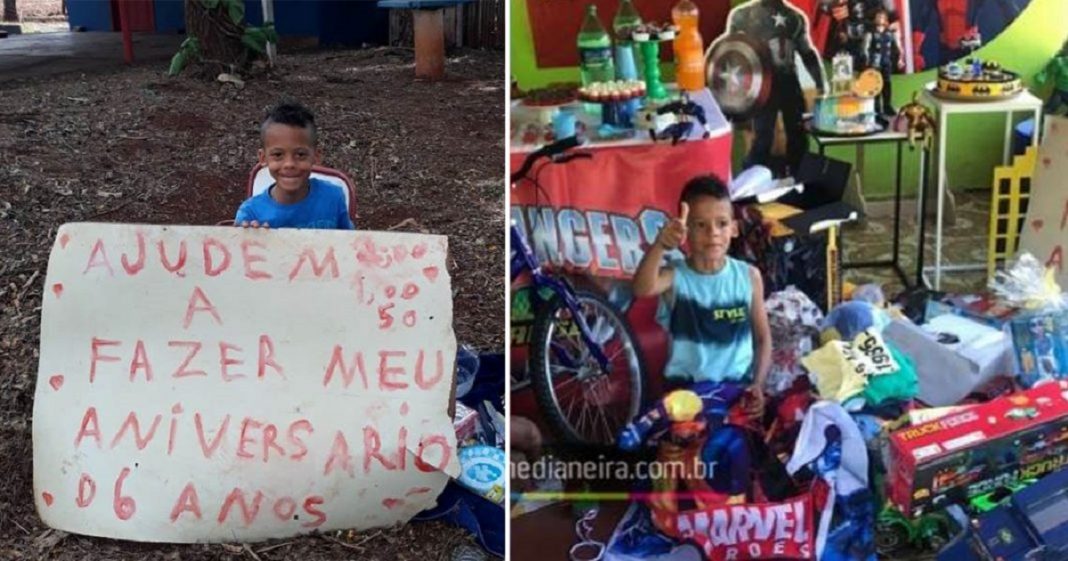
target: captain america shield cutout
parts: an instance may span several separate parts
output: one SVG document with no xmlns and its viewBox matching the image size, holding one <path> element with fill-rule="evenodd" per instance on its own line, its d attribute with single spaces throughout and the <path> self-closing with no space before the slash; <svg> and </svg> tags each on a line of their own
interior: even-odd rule
<svg viewBox="0 0 1068 561">
<path fill-rule="evenodd" d="M 772 85 L 771 58 L 764 45 L 751 39 L 743 34 L 735 33 L 725 36 L 710 47 L 710 51 L 706 59 L 706 78 L 714 97 L 725 115 L 732 119 L 746 119 L 766 104 Z"/>
</svg>

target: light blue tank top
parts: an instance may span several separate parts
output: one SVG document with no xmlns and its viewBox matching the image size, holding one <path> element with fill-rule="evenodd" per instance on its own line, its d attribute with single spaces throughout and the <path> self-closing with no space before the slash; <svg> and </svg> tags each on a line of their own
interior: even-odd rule
<svg viewBox="0 0 1068 561">
<path fill-rule="evenodd" d="M 678 263 L 675 268 L 672 290 L 673 300 L 667 320 L 672 338 L 669 361 L 665 370 L 665 377 L 692 380 L 696 382 L 750 381 L 753 356 L 753 341 L 750 311 L 752 296 L 752 285 L 748 263 L 728 257 L 726 264 L 720 271 L 709 275 L 695 271 L 684 262 Z"/>
</svg>

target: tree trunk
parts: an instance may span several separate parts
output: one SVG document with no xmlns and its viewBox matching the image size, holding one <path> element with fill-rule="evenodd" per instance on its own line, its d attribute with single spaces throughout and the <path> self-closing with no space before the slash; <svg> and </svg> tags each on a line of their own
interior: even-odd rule
<svg viewBox="0 0 1068 561">
<path fill-rule="evenodd" d="M 3 20 L 10 22 L 18 22 L 19 18 L 17 8 L 17 0 L 3 0 Z"/>
<path fill-rule="evenodd" d="M 187 34 L 198 39 L 202 59 L 202 72 L 213 76 L 218 73 L 245 70 L 250 62 L 248 51 L 241 41 L 243 27 L 234 23 L 224 9 L 209 10 L 200 0 L 185 0 L 185 17 Z"/>
</svg>

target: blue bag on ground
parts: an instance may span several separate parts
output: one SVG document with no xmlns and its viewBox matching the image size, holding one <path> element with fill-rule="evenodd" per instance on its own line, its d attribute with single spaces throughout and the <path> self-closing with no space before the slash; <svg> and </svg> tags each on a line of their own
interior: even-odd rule
<svg viewBox="0 0 1068 561">
<path fill-rule="evenodd" d="M 438 506 L 415 515 L 412 520 L 422 521 L 439 520 L 466 529 L 488 553 L 504 558 L 505 553 L 505 529 L 506 519 L 504 506 L 493 502 L 465 488 L 451 479 L 438 498 Z M 481 403 L 488 400 L 499 410 L 503 410 L 505 383 L 504 354 L 483 354 L 478 356 L 478 369 L 473 384 L 459 401 L 474 409 Z"/>
</svg>

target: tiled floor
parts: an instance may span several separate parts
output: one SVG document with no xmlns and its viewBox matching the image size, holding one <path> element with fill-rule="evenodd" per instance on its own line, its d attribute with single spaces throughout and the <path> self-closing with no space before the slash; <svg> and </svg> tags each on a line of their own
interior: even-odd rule
<svg viewBox="0 0 1068 561">
<path fill-rule="evenodd" d="M 943 231 L 943 264 L 986 263 L 987 256 L 990 192 L 983 190 L 956 193 L 957 221 L 953 226 L 946 225 Z M 879 202 L 865 225 L 847 227 L 843 233 L 842 258 L 845 263 L 863 261 L 888 260 L 892 257 L 893 211 L 891 202 Z M 914 282 L 918 232 L 914 201 L 904 201 L 901 216 L 900 262 L 910 282 Z M 844 280 L 858 284 L 873 282 L 881 284 L 889 297 L 902 289 L 901 282 L 889 268 L 881 269 L 852 269 L 845 271 Z M 980 290 L 986 286 L 985 267 L 983 271 L 942 273 L 942 290 L 960 292 Z M 934 211 L 930 211 L 926 230 L 925 263 L 929 266 L 934 263 Z M 933 271 L 926 274 L 928 282 L 933 282 Z"/>
</svg>

